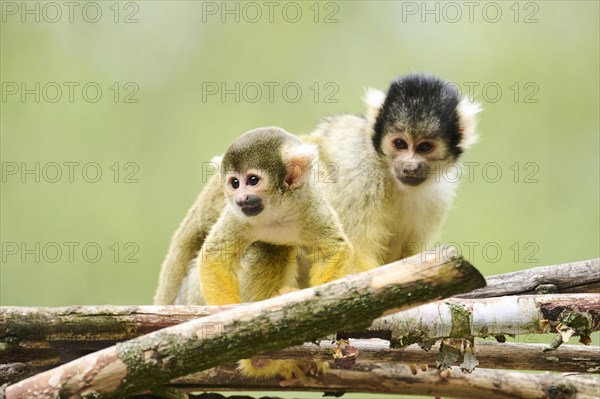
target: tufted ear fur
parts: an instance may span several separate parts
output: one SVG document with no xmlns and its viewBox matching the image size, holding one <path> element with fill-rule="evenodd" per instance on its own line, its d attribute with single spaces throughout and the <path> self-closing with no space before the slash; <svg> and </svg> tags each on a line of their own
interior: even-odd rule
<svg viewBox="0 0 600 399">
<path fill-rule="evenodd" d="M 481 105 L 476 102 L 469 102 L 465 97 L 459 104 L 457 108 L 459 119 L 459 127 L 461 134 L 461 139 L 458 145 L 461 149 L 465 150 L 478 141 L 477 126 L 477 115 L 482 109 Z"/>
<path fill-rule="evenodd" d="M 372 88 L 368 88 L 365 92 L 363 99 L 363 101 L 367 107 L 366 115 L 370 125 L 374 125 L 376 119 L 384 103 L 386 97 L 385 93 L 377 89 Z"/>
<path fill-rule="evenodd" d="M 290 188 L 295 188 L 301 186 L 309 178 L 311 169 L 313 165 L 317 160 L 318 154 L 318 148 L 316 145 L 308 144 L 299 144 L 301 145 L 296 145 L 286 151 L 283 158 L 286 160 L 286 168 L 287 170 L 285 180 L 286 185 Z"/>
</svg>

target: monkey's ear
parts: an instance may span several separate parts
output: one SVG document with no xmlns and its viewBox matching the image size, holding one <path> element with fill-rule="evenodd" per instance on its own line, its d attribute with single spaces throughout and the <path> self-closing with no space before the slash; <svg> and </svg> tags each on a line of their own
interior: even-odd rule
<svg viewBox="0 0 600 399">
<path fill-rule="evenodd" d="M 461 134 L 461 139 L 458 146 L 465 150 L 478 141 L 477 126 L 477 115 L 482 109 L 481 105 L 476 102 L 469 102 L 465 97 L 459 104 L 457 108 L 459 119 L 459 127 Z"/>
<path fill-rule="evenodd" d="M 368 88 L 365 93 L 363 100 L 367 108 L 366 116 L 370 125 L 374 124 L 377 117 L 384 103 L 386 97 L 385 93 L 379 90 L 372 88 Z"/>
<path fill-rule="evenodd" d="M 318 151 L 318 147 L 311 144 L 301 144 L 295 146 L 287 151 L 283 158 L 286 160 L 286 174 L 284 182 L 288 188 L 295 188 L 301 186 L 308 178 L 310 174 L 310 170 L 315 162 L 317 161 Z"/>
<path fill-rule="evenodd" d="M 213 163 L 217 165 L 219 167 L 221 166 L 223 158 L 222 154 L 221 156 L 215 156 L 211 159 L 211 163 Z"/>
</svg>

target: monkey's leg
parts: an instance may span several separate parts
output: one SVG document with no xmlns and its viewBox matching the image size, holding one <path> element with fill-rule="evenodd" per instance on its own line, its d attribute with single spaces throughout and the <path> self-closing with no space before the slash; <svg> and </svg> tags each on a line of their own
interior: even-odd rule
<svg viewBox="0 0 600 399">
<path fill-rule="evenodd" d="M 207 305 L 220 305 L 240 303 L 240 295 L 238 273 L 240 266 L 242 250 L 249 244 L 244 237 L 240 227 L 233 218 L 228 217 L 227 209 L 212 229 L 203 246 L 197 259 L 197 264 L 202 292 Z"/>
<path fill-rule="evenodd" d="M 287 386 L 299 382 L 305 382 L 308 375 L 316 376 L 326 373 L 329 369 L 329 364 L 326 362 L 316 362 L 281 360 L 271 360 L 256 358 L 254 359 L 243 359 L 238 362 L 240 372 L 244 375 L 255 378 L 260 378 L 264 379 L 274 377 L 282 377 L 281 386 Z"/>
</svg>

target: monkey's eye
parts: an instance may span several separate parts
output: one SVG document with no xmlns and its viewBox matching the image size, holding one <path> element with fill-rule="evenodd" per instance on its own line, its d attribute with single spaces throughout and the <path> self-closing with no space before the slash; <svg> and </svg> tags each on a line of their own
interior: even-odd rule
<svg viewBox="0 0 600 399">
<path fill-rule="evenodd" d="M 407 143 L 404 140 L 400 139 L 395 139 L 393 143 L 396 149 L 402 150 L 403 149 L 407 149 L 408 147 Z"/>
<path fill-rule="evenodd" d="M 240 183 L 238 179 L 236 178 L 232 178 L 229 183 L 233 189 L 235 189 L 239 188 Z"/>
<path fill-rule="evenodd" d="M 260 179 L 258 176 L 254 175 L 250 175 L 247 180 L 247 184 L 251 186 L 255 186 L 259 183 Z"/>
<path fill-rule="evenodd" d="M 429 142 L 421 142 L 417 147 L 417 151 L 423 153 L 428 153 L 432 151 L 433 149 L 433 144 Z"/>
</svg>

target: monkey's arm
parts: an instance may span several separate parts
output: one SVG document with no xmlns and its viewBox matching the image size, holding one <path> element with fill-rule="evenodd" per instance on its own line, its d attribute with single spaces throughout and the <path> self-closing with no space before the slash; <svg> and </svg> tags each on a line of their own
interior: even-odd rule
<svg viewBox="0 0 600 399">
<path fill-rule="evenodd" d="M 309 256 L 309 260 L 312 265 L 310 269 L 310 286 L 320 285 L 343 277 L 357 272 L 360 267 L 353 262 L 353 249 L 348 238 L 344 232 L 335 212 L 330 206 L 326 205 L 326 201 L 322 200 L 324 205 L 319 213 L 314 215 L 311 222 L 313 234 L 309 240 L 314 244 L 310 247 Z"/>
<path fill-rule="evenodd" d="M 255 242 L 249 247 L 248 256 L 244 258 L 245 273 L 242 278 L 242 298 L 244 302 L 264 300 L 281 294 L 282 289 L 297 289 L 297 263 L 298 247 L 293 245 L 279 245 L 260 242 Z M 266 378 L 280 376 L 286 382 L 305 381 L 307 375 L 325 373 L 328 368 L 328 362 L 302 362 L 286 360 L 269 361 L 264 359 L 244 359 L 239 361 L 239 370 L 245 375 L 255 378 Z"/>
<path fill-rule="evenodd" d="M 154 305 L 167 305 L 174 304 L 184 278 L 189 268 L 201 247 L 211 227 L 217 220 L 224 206 L 225 202 L 220 183 L 220 175 L 213 175 L 197 198 L 172 238 L 169 249 L 161 268 L 159 279 L 159 284 L 154 297 Z"/>
<path fill-rule="evenodd" d="M 199 273 L 201 289 L 207 305 L 220 305 L 240 303 L 240 294 L 238 274 L 240 270 L 240 262 L 245 249 L 250 243 L 247 239 L 240 222 L 234 217 L 229 209 L 225 208 L 220 218 L 212 228 L 204 243 L 196 261 Z"/>
<path fill-rule="evenodd" d="M 312 266 L 310 272 L 310 285 L 315 286 L 327 283 L 354 273 L 358 271 L 352 261 L 352 248 L 347 238 L 341 238 L 333 240 L 330 239 L 319 241 L 311 255 Z"/>
<path fill-rule="evenodd" d="M 261 242 L 255 242 L 248 248 L 247 255 L 244 259 L 244 270 L 241 279 L 241 294 L 243 302 L 252 302 L 264 300 L 279 295 L 283 288 L 289 289 L 297 286 L 296 280 L 297 276 L 297 247 L 290 245 L 280 245 Z"/>
</svg>

